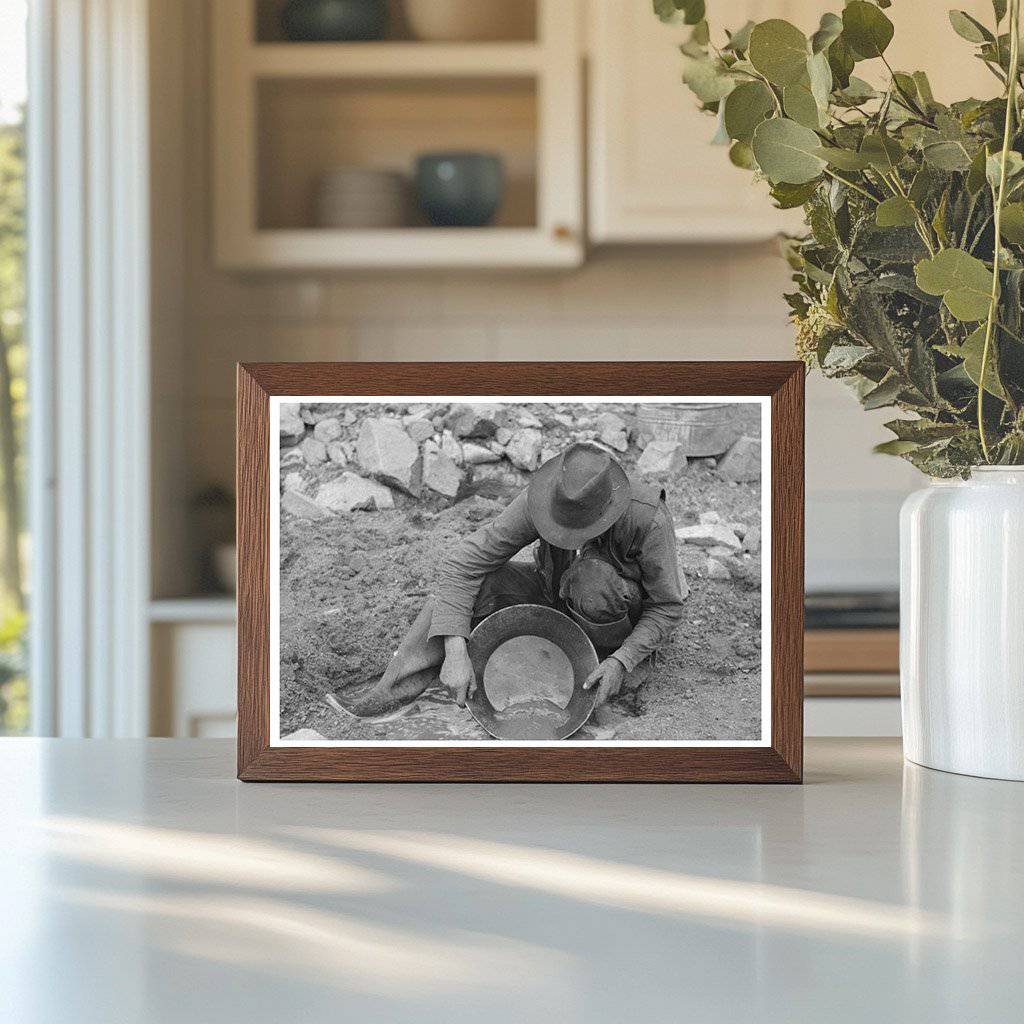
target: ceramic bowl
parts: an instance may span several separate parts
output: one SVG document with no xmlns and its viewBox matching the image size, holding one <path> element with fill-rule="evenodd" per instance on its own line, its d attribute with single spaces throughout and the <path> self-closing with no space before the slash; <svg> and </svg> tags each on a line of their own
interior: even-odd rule
<svg viewBox="0 0 1024 1024">
<path fill-rule="evenodd" d="M 534 38 L 535 6 L 532 0 L 404 0 L 404 9 L 409 26 L 416 39 L 431 41 L 479 41 L 522 40 Z"/>
<path fill-rule="evenodd" d="M 383 37 L 387 26 L 387 0 L 287 0 L 281 12 L 282 29 L 286 38 L 293 41 L 313 42 L 358 41 L 378 40 Z"/>
<path fill-rule="evenodd" d="M 502 200 L 504 189 L 504 172 L 502 159 L 494 154 L 478 152 L 442 152 L 425 154 L 419 157 L 416 168 L 416 191 L 419 204 L 431 223 L 436 226 L 475 227 L 487 225 L 492 221 Z"/>
</svg>

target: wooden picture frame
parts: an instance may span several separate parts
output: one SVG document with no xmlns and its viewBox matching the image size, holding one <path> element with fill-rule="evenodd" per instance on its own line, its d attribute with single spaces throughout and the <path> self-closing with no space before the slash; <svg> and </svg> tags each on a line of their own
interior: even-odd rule
<svg viewBox="0 0 1024 1024">
<path fill-rule="evenodd" d="M 804 366 L 797 361 L 754 361 L 746 362 L 679 362 L 283 363 L 239 364 L 237 374 L 238 706 L 238 778 L 245 781 L 355 781 L 800 782 L 802 777 L 803 664 Z M 270 512 L 271 404 L 273 396 L 504 396 L 522 396 L 658 396 L 762 396 L 770 411 L 770 574 L 761 585 L 770 585 L 770 651 L 761 652 L 770 662 L 770 735 L 760 746 L 459 746 L 407 746 L 285 747 L 271 744 L 271 577 Z"/>
</svg>

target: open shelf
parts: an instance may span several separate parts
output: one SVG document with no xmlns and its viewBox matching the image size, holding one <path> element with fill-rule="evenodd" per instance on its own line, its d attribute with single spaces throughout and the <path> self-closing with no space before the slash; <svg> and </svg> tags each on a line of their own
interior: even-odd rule
<svg viewBox="0 0 1024 1024">
<path fill-rule="evenodd" d="M 544 52 L 535 44 L 527 42 L 465 44 L 459 43 L 401 42 L 345 43 L 283 43 L 250 46 L 245 59 L 252 75 L 258 78 L 335 77 L 439 77 L 533 75 L 540 70 Z"/>
<path fill-rule="evenodd" d="M 479 150 L 499 154 L 505 173 L 504 194 L 492 226 L 464 230 L 464 236 L 506 228 L 535 228 L 537 223 L 536 97 L 533 79 L 388 80 L 346 79 L 276 79 L 259 82 L 256 108 L 259 152 L 257 168 L 258 230 L 311 230 L 345 234 L 317 224 L 313 200 L 323 176 L 338 167 L 362 166 L 399 172 L 404 176 L 409 196 L 406 225 L 401 229 L 430 230 L 412 195 L 416 156 L 430 151 Z M 360 246 L 375 245 L 379 231 L 362 232 L 353 241 Z M 442 234 L 453 242 L 455 233 L 446 227 Z"/>
<path fill-rule="evenodd" d="M 505 42 L 414 42 L 397 22 L 397 37 L 378 42 L 328 43 L 281 42 L 278 0 L 219 0 L 213 8 L 214 241 L 217 265 L 233 269 L 380 267 L 562 267 L 578 265 L 583 259 L 582 188 L 582 72 L 575 0 L 536 0 L 532 38 Z M 474 228 L 433 228 L 411 202 L 406 226 L 374 229 L 320 226 L 314 199 L 325 175 L 350 167 L 401 172 L 411 188 L 416 160 L 422 153 L 454 150 L 499 154 L 506 182 L 501 203 L 491 225 Z"/>
</svg>

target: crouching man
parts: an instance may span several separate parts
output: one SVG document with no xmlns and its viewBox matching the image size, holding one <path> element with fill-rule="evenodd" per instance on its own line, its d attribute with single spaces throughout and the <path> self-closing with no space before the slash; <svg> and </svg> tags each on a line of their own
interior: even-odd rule
<svg viewBox="0 0 1024 1024">
<path fill-rule="evenodd" d="M 497 518 L 465 539 L 445 560 L 436 595 L 428 600 L 376 685 L 353 711 L 363 715 L 374 714 L 419 695 L 428 686 L 438 665 L 441 679 L 461 707 L 477 685 L 467 648 L 467 639 L 474 625 L 495 611 L 516 604 L 543 604 L 566 612 L 587 632 L 602 660 L 584 685 L 598 688 L 598 704 L 645 679 L 652 655 L 663 646 L 682 617 L 686 589 L 678 570 L 673 523 L 660 487 L 631 482 L 621 465 L 601 447 L 577 443 L 539 467 L 526 487 Z M 512 556 L 539 539 L 533 565 L 509 561 Z"/>
</svg>

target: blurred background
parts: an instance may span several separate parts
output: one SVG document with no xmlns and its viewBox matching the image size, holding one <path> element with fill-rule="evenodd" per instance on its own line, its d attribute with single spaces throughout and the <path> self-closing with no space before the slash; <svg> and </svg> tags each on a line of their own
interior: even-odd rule
<svg viewBox="0 0 1024 1024">
<path fill-rule="evenodd" d="M 774 236 L 801 227 L 710 142 L 715 128 L 680 83 L 677 46 L 686 31 L 659 23 L 648 0 L 123 0 L 38 3 L 0 0 L 0 657 L 0 719 L 4 732 L 218 736 L 234 733 L 233 479 L 235 362 L 262 360 L 789 359 L 795 350 L 783 298 L 789 276 Z M 808 731 L 821 734 L 895 734 L 899 729 L 894 593 L 898 582 L 897 513 L 917 479 L 909 465 L 870 453 L 886 414 L 865 414 L 841 385 L 809 378 L 807 414 Z M 897 25 L 894 63 L 935 70 L 954 36 L 943 18 L 905 0 L 888 12 Z M 812 30 L 827 4 L 805 0 L 709 3 L 713 29 L 777 15 Z M 984 69 L 965 58 L 941 76 L 947 91 L 991 95 Z"/>
</svg>

